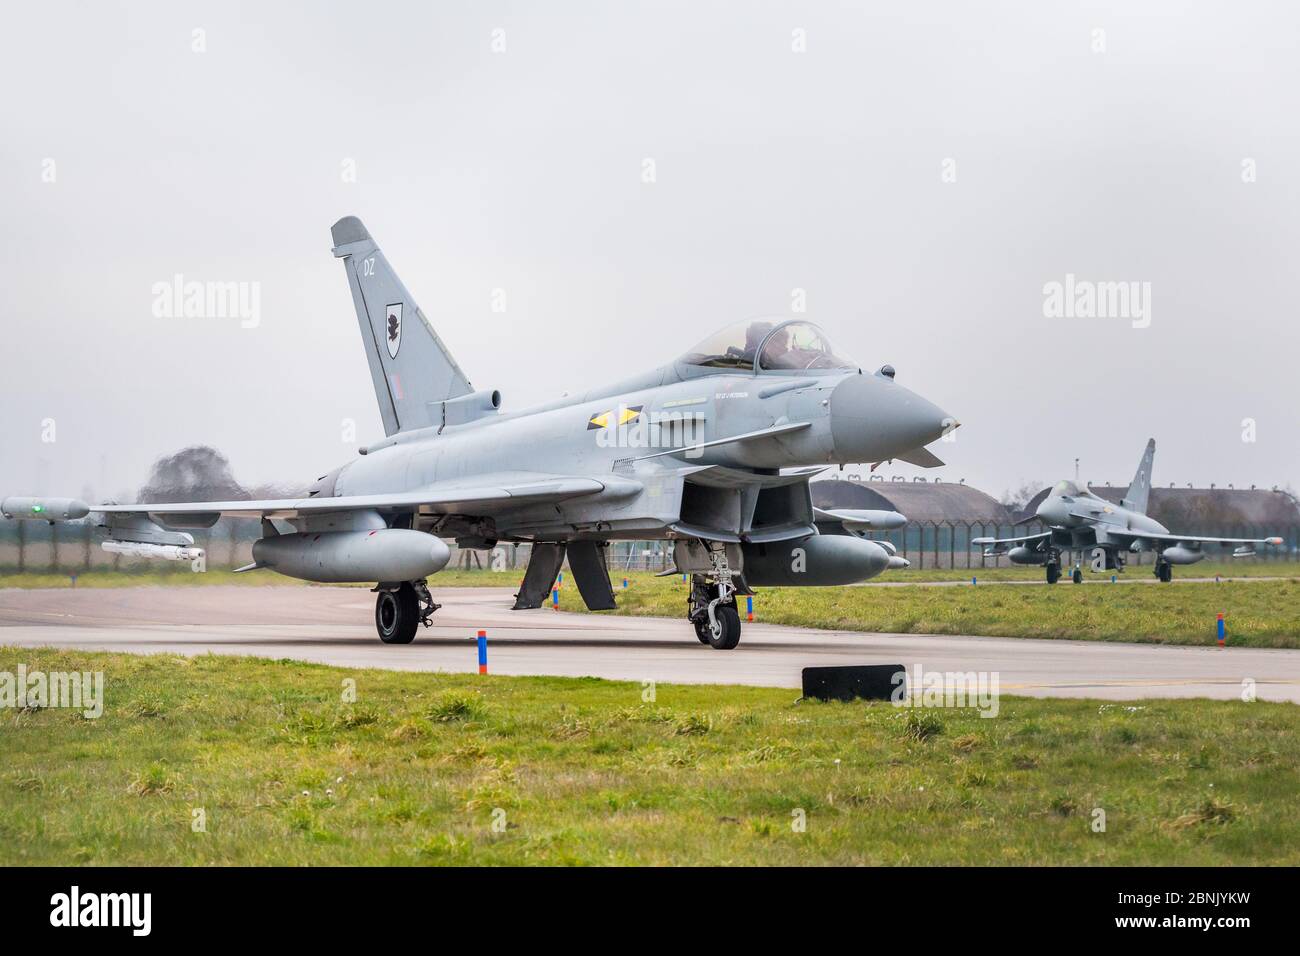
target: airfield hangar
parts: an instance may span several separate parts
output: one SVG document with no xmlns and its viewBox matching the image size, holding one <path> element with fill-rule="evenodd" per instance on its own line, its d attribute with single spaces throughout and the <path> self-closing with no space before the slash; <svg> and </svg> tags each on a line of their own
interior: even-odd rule
<svg viewBox="0 0 1300 956">
<path fill-rule="evenodd" d="M 825 509 L 853 509 L 892 510 L 902 513 L 912 522 L 983 522 L 1006 523 L 1012 520 L 1005 506 L 986 493 L 963 483 L 952 483 L 924 481 L 832 479 L 815 481 L 810 484 L 814 506 Z"/>
</svg>

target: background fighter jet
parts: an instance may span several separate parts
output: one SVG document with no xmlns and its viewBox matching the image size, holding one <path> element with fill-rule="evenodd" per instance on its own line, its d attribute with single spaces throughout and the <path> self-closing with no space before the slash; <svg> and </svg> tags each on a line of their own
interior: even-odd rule
<svg viewBox="0 0 1300 956">
<path fill-rule="evenodd" d="M 567 553 L 573 577 L 589 609 L 613 608 L 604 545 L 614 539 L 673 540 L 676 570 L 692 577 L 687 613 L 700 641 L 722 649 L 735 647 L 741 633 L 735 597 L 757 584 L 836 585 L 866 579 L 902 562 L 888 543 L 866 540 L 863 532 L 898 525 L 898 514 L 817 510 L 812 505 L 807 479 L 829 465 L 900 458 L 924 465 L 940 463 L 923 446 L 957 425 L 941 409 L 896 383 L 890 365 L 870 375 L 836 352 L 820 329 L 803 321 L 749 322 L 721 331 L 665 367 L 530 410 L 504 414 L 499 390 L 473 388 L 358 218 L 346 217 L 333 225 L 334 256 L 343 258 L 387 438 L 360 450 L 363 456 L 320 477 L 301 499 L 88 505 L 75 499 L 7 498 L 0 505 L 5 516 L 54 521 L 101 514 L 109 549 L 184 560 L 202 555 L 184 529 L 210 527 L 223 515 L 261 517 L 263 530 L 248 567 L 319 582 L 377 582 L 376 627 L 383 642 L 408 643 L 436 609 L 426 581 L 450 559 L 445 537 L 466 548 L 490 548 L 501 542 L 531 542 L 531 557 L 514 607 L 535 609 L 543 602 Z"/>
<path fill-rule="evenodd" d="M 1203 543 L 1239 545 L 1233 556 L 1252 556 L 1252 544 L 1281 544 L 1282 538 L 1251 539 L 1210 537 L 1174 534 L 1147 514 L 1155 441 L 1150 439 L 1133 480 L 1119 507 L 1097 496 L 1078 482 L 1067 480 L 1058 482 L 1036 510 L 1036 517 L 1050 528 L 1043 533 L 1010 538 L 974 538 L 971 543 L 988 546 L 985 556 L 1006 554 L 1014 564 L 1045 564 L 1047 583 L 1054 584 L 1061 576 L 1061 552 L 1093 550 L 1093 570 L 1124 570 L 1124 554 L 1154 549 L 1158 557 L 1153 572 L 1162 583 L 1172 581 L 1172 565 L 1192 564 L 1204 558 Z M 1077 563 L 1072 576 L 1074 583 L 1081 583 L 1082 575 Z"/>
</svg>

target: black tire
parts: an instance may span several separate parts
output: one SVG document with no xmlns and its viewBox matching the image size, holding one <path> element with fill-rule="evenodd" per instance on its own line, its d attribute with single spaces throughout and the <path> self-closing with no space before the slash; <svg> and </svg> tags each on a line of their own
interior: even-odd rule
<svg viewBox="0 0 1300 956">
<path fill-rule="evenodd" d="M 710 641 L 709 633 L 710 629 L 707 616 L 700 620 L 692 621 L 698 640 L 703 644 L 708 645 Z"/>
<path fill-rule="evenodd" d="M 727 650 L 735 648 L 739 642 L 741 634 L 741 623 L 736 605 L 726 604 L 715 607 L 716 629 L 711 627 L 707 615 L 701 624 L 696 624 L 697 634 L 703 643 L 707 643 L 710 647 L 720 650 Z"/>
<path fill-rule="evenodd" d="M 1160 582 L 1164 583 L 1168 583 L 1172 582 L 1172 565 L 1167 562 L 1162 562 L 1157 568 L 1157 575 Z"/>
<path fill-rule="evenodd" d="M 1053 586 L 1061 577 L 1061 568 L 1059 564 L 1055 563 L 1048 563 L 1046 566 L 1046 583 Z"/>
<path fill-rule="evenodd" d="M 413 641 L 420 622 L 420 612 L 419 599 L 411 583 L 404 583 L 395 591 L 388 590 L 379 592 L 376 603 L 375 617 L 376 627 L 380 640 L 387 644 L 408 644 Z"/>
<path fill-rule="evenodd" d="M 1072 582 L 1077 585 L 1083 583 L 1083 578 L 1081 569 L 1075 568 L 1072 574 Z"/>
</svg>

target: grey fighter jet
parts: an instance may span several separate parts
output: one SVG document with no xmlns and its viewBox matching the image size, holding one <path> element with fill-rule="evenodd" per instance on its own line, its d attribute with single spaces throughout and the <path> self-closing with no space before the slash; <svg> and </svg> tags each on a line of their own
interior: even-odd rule
<svg viewBox="0 0 1300 956">
<path fill-rule="evenodd" d="M 735 596 L 759 585 L 846 585 L 906 564 L 887 542 L 865 538 L 867 532 L 898 524 L 901 515 L 814 509 L 807 480 L 828 465 L 902 459 L 925 465 L 940 463 L 924 446 L 957 425 L 941 408 L 896 383 L 892 366 L 869 373 L 835 350 L 820 329 L 802 320 L 748 321 L 716 333 L 668 365 L 539 407 L 505 413 L 500 390 L 472 386 L 361 222 L 350 216 L 332 226 L 333 254 L 344 262 L 386 436 L 348 463 L 318 478 L 305 498 L 90 505 L 73 499 L 7 498 L 0 505 L 6 517 L 57 521 L 99 514 L 112 551 L 185 560 L 201 556 L 188 529 L 211 527 L 222 515 L 260 517 L 263 530 L 249 566 L 317 582 L 375 582 L 377 634 L 385 643 L 407 644 L 436 609 L 427 580 L 449 562 L 448 538 L 465 548 L 492 548 L 500 542 L 529 542 L 532 553 L 514 607 L 541 607 L 566 556 L 579 591 L 589 609 L 614 608 L 605 548 L 611 540 L 670 540 L 677 572 L 691 575 L 687 614 L 699 640 L 718 649 L 734 648 L 741 634 Z"/>
<path fill-rule="evenodd" d="M 1253 556 L 1255 544 L 1280 545 L 1281 537 L 1258 539 L 1227 538 L 1174 534 L 1147 514 L 1155 441 L 1150 439 L 1132 482 L 1119 506 L 1107 502 L 1076 481 L 1060 480 L 1037 508 L 1035 516 L 1049 528 L 1045 532 L 1012 538 L 973 538 L 971 544 L 986 546 L 985 556 L 1006 555 L 1013 563 L 1045 565 L 1047 584 L 1055 584 L 1062 575 L 1062 553 L 1091 551 L 1091 569 L 1123 571 L 1126 554 L 1150 550 L 1158 555 L 1152 572 L 1162 583 L 1172 581 L 1172 565 L 1188 565 L 1204 559 L 1204 544 L 1236 545 L 1235 557 Z M 1077 561 L 1072 573 L 1073 583 L 1082 583 L 1082 569 Z"/>
</svg>

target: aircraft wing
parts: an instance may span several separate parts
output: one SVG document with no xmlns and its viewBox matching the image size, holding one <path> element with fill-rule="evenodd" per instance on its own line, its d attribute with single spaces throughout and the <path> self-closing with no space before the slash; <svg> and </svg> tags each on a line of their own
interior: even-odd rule
<svg viewBox="0 0 1300 956">
<path fill-rule="evenodd" d="M 279 499 L 90 505 L 65 499 L 7 498 L 0 502 L 0 511 L 7 517 L 57 520 L 82 517 L 93 512 L 115 515 L 143 514 L 163 516 L 185 516 L 189 523 L 202 518 L 214 522 L 221 516 L 284 518 L 358 510 L 399 511 L 415 510 L 427 513 L 489 515 L 515 507 L 550 502 L 603 493 L 618 499 L 639 492 L 641 483 L 625 477 L 604 476 L 600 478 L 523 473 L 482 477 L 470 482 L 446 482 L 399 493 Z M 49 507 L 50 502 L 58 502 L 58 508 Z"/>
<path fill-rule="evenodd" d="M 1051 532 L 1043 532 L 1037 534 L 1006 538 L 982 537 L 972 538 L 970 542 L 973 545 L 990 545 L 1013 544 L 1022 544 L 1026 542 L 1045 539 L 1051 537 Z"/>
<path fill-rule="evenodd" d="M 1125 529 L 1117 530 L 1107 528 L 1108 536 L 1128 540 L 1140 539 L 1162 541 L 1173 543 L 1241 545 L 1248 544 L 1258 544 L 1281 545 L 1283 540 L 1280 536 L 1255 539 L 1247 538 L 1216 537 L 1165 533 L 1143 532 Z"/>
</svg>

